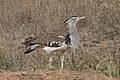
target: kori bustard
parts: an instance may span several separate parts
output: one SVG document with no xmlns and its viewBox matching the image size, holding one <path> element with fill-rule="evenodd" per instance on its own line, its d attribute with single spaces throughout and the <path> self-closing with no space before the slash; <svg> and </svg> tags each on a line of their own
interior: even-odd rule
<svg viewBox="0 0 120 80">
<path fill-rule="evenodd" d="M 25 54 L 27 54 L 33 51 L 38 48 L 42 48 L 44 50 L 49 53 L 51 52 L 58 51 L 63 51 L 63 52 L 70 48 L 73 48 L 74 49 L 78 47 L 79 43 L 79 38 L 76 26 L 77 22 L 81 19 L 86 18 L 84 17 L 80 17 L 74 16 L 70 18 L 65 21 L 65 24 L 66 22 L 69 28 L 69 29 L 68 33 L 66 30 L 66 32 L 61 30 L 55 30 L 51 32 L 49 32 L 39 37 L 30 37 L 26 39 L 25 40 L 23 43 L 26 47 L 26 49 L 24 53 Z M 63 56 L 61 58 L 61 68 L 65 67 L 63 66 L 64 60 L 64 53 Z M 49 60 L 49 67 L 51 67 L 52 59 L 52 57 L 50 57 Z"/>
</svg>

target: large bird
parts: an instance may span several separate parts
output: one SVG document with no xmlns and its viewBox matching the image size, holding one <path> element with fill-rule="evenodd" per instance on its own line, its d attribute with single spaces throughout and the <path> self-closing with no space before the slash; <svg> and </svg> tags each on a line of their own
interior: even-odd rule
<svg viewBox="0 0 120 80">
<path fill-rule="evenodd" d="M 69 29 L 68 33 L 67 31 L 59 30 L 55 30 L 51 32 L 49 32 L 41 36 L 37 37 L 30 37 L 26 39 L 25 40 L 22 44 L 24 44 L 26 46 L 26 50 L 25 50 L 24 54 L 27 54 L 33 51 L 38 48 L 41 48 L 47 52 L 61 51 L 65 51 L 70 48 L 70 47 L 75 49 L 76 48 L 78 47 L 79 43 L 79 38 L 76 26 L 77 22 L 81 19 L 86 18 L 84 17 L 80 17 L 74 16 L 70 18 L 65 21 L 65 24 L 66 22 L 69 28 Z M 64 54 L 61 58 L 61 68 L 65 67 L 63 66 L 64 58 Z M 52 56 L 51 58 L 50 56 L 50 68 L 51 66 Z"/>
</svg>

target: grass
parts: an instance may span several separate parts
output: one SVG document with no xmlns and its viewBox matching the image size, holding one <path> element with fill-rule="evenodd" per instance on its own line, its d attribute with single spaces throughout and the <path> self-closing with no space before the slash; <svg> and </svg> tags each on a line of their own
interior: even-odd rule
<svg viewBox="0 0 120 80">
<path fill-rule="evenodd" d="M 46 32 L 56 29 L 62 29 L 67 30 L 67 26 L 62 22 L 65 20 L 70 17 L 74 15 L 81 16 L 86 16 L 86 18 L 85 19 L 78 22 L 77 27 L 79 32 L 80 40 L 80 46 L 76 51 L 76 53 L 73 57 L 71 50 L 67 50 L 65 57 L 65 69 L 67 70 L 71 70 L 80 71 L 90 69 L 96 72 L 101 73 L 108 76 L 118 78 L 120 77 L 120 65 L 119 61 L 120 51 L 120 13 L 120 9 L 119 11 L 120 5 L 120 1 L 118 0 L 64 0 L 63 1 L 57 0 L 8 0 L 4 0 L 0 1 L 0 55 L 0 69 L 5 70 L 25 71 L 30 70 L 44 70 L 48 68 L 48 59 L 50 55 L 45 53 L 44 51 L 40 49 L 34 52 L 29 55 L 24 55 L 23 52 L 23 48 L 21 44 L 25 37 L 28 37 L 34 34 L 38 35 L 42 35 Z M 61 55 L 52 54 L 55 56 L 54 66 L 56 66 L 58 70 L 60 65 L 60 61 L 59 59 Z"/>
</svg>

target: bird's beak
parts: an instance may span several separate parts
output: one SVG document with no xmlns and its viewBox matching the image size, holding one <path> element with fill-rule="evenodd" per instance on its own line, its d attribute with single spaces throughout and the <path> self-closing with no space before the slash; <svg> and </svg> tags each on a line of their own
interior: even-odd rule
<svg viewBox="0 0 120 80">
<path fill-rule="evenodd" d="M 85 18 L 85 16 L 81 17 L 78 17 L 77 20 L 78 21 Z"/>
</svg>

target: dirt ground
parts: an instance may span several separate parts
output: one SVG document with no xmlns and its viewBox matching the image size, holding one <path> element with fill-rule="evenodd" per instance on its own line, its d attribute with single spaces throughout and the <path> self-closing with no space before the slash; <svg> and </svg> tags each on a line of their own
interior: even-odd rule
<svg viewBox="0 0 120 80">
<path fill-rule="evenodd" d="M 34 71 L 20 72 L 16 72 L 4 71 L 2 72 L 1 70 L 0 75 L 0 80 L 118 80 L 116 79 L 115 79 L 105 76 L 101 74 L 96 74 L 95 72 L 89 71 L 78 72 L 76 71 L 59 70 L 54 70 L 50 71 L 44 70 L 46 71 L 36 71 L 32 72 Z"/>
</svg>

